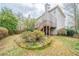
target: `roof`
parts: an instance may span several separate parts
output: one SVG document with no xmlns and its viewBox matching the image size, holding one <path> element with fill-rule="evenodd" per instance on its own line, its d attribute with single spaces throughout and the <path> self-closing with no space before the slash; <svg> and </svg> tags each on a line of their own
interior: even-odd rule
<svg viewBox="0 0 79 59">
<path fill-rule="evenodd" d="M 56 6 L 47 12 L 51 12 L 57 8 L 58 8 L 60 12 L 61 12 L 64 17 L 65 17 L 65 15 L 63 11 L 60 6 L 56 5 L 58 6 Z"/>
<path fill-rule="evenodd" d="M 57 8 L 58 8 L 60 12 L 61 12 L 64 17 L 65 17 L 65 15 L 63 11 L 60 7 L 61 6 L 56 5 L 58 6 L 56 6 L 47 12 L 51 12 Z M 45 11 L 39 18 L 38 16 L 38 19 L 44 15 L 45 15 Z"/>
</svg>

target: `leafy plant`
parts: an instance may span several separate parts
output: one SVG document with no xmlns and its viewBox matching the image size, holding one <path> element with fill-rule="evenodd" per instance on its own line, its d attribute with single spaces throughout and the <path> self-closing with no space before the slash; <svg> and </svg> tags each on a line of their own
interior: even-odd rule
<svg viewBox="0 0 79 59">
<path fill-rule="evenodd" d="M 38 30 L 34 30 L 33 32 L 36 37 L 36 41 L 44 40 L 42 39 L 45 35 L 42 31 Z"/>
<path fill-rule="evenodd" d="M 32 42 L 30 43 L 35 42 L 35 37 L 33 33 L 29 31 L 27 31 L 23 33 L 22 36 L 22 37 L 25 41 L 26 42 Z"/>
<path fill-rule="evenodd" d="M 25 25 L 26 27 L 27 25 L 27 31 L 32 31 L 36 28 L 34 28 L 36 21 L 36 19 L 26 19 L 24 23 Z"/>
<path fill-rule="evenodd" d="M 16 41 L 20 47 L 26 48 L 29 49 L 33 49 L 42 48 L 46 46 L 51 43 L 51 39 L 48 39 L 48 37 L 46 37 L 44 33 L 42 31 L 38 30 L 34 30 L 33 32 L 29 31 L 25 31 L 27 32 L 22 33 L 21 38 L 22 36 L 22 40 L 19 44 L 18 41 Z"/>
<path fill-rule="evenodd" d="M 69 29 L 67 29 L 67 36 L 73 36 L 73 35 L 77 33 L 73 30 Z"/>
<path fill-rule="evenodd" d="M 6 8 L 3 8 L 0 13 L 0 26 L 3 27 L 7 28 L 8 29 L 10 34 L 14 33 L 16 31 L 16 27 L 18 22 L 17 18 L 10 9 Z"/>
<path fill-rule="evenodd" d="M 29 31 L 24 32 L 21 37 L 26 40 L 24 41 L 26 42 L 33 42 L 34 43 L 41 40 L 44 36 L 45 37 L 44 33 L 39 30 L 34 30 L 33 32 Z"/>
</svg>

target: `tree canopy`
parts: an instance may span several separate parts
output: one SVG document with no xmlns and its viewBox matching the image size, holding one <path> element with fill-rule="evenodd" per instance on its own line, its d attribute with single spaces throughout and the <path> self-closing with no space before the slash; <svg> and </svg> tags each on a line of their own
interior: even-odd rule
<svg viewBox="0 0 79 59">
<path fill-rule="evenodd" d="M 18 22 L 17 18 L 18 19 L 14 14 L 11 9 L 6 8 L 2 8 L 0 12 L 0 27 L 4 27 L 8 29 L 10 33 L 11 32 L 12 33 L 16 31 L 16 27 Z"/>
</svg>

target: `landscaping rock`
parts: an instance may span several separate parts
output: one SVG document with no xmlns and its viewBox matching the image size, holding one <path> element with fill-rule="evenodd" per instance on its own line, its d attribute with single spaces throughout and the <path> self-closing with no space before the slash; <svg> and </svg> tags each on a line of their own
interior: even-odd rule
<svg viewBox="0 0 79 59">
<path fill-rule="evenodd" d="M 0 39 L 4 38 L 4 37 L 8 36 L 8 29 L 4 28 L 5 27 L 0 27 Z"/>
</svg>

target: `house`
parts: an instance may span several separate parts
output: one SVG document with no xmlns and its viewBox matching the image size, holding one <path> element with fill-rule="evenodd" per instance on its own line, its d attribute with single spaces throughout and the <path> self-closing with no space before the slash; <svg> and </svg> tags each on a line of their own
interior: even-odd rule
<svg viewBox="0 0 79 59">
<path fill-rule="evenodd" d="M 66 28 L 68 26 L 70 25 L 65 26 L 67 25 L 65 24 L 67 19 L 66 16 L 69 16 L 67 15 L 69 14 L 65 15 L 64 13 L 60 7 L 58 5 L 53 8 L 50 10 L 49 8 L 49 4 L 46 4 L 45 7 L 45 11 L 38 19 L 38 20 L 35 25 L 35 28 L 41 30 L 42 31 L 47 35 L 57 35 L 58 34 L 58 30 L 63 29 L 61 28 Z M 71 25 L 72 25 L 72 24 L 71 23 Z"/>
</svg>

